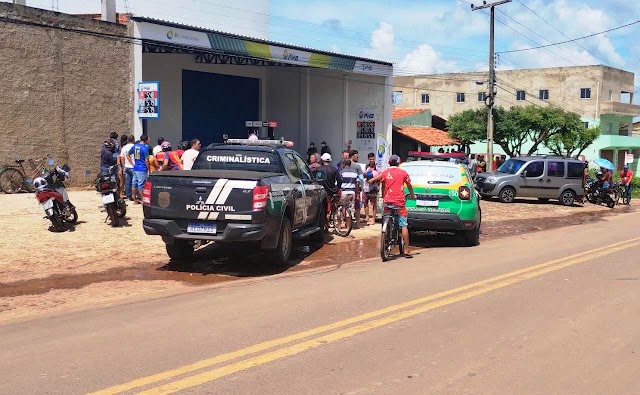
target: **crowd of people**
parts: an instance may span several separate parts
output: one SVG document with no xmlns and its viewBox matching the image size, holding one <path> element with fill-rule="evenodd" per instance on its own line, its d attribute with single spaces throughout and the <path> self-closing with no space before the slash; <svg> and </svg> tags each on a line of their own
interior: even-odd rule
<svg viewBox="0 0 640 395">
<path fill-rule="evenodd" d="M 363 168 L 359 163 L 359 152 L 355 150 L 346 150 L 342 152 L 342 157 L 336 166 L 332 165 L 333 158 L 328 148 L 321 154 L 314 150 L 312 145 L 308 151 L 309 156 L 308 161 L 310 169 L 316 178 L 324 187 L 330 197 L 330 200 L 334 199 L 348 205 L 355 214 L 356 221 L 353 228 L 358 228 L 364 225 L 374 224 L 377 207 L 377 199 L 379 191 L 379 183 L 371 183 L 364 182 L 375 177 L 381 172 L 376 163 L 374 153 L 368 153 L 368 161 L 363 172 Z M 362 208 L 364 208 L 365 216 L 364 223 L 360 222 Z M 327 146 L 323 143 L 323 149 Z"/>
<path fill-rule="evenodd" d="M 407 215 L 405 204 L 404 186 L 408 186 L 411 196 L 414 196 L 408 172 L 398 168 L 401 159 L 396 155 L 391 155 L 389 162 L 389 167 L 383 172 L 376 163 L 375 153 L 369 153 L 364 168 L 359 164 L 359 152 L 355 150 L 344 150 L 337 166 L 332 166 L 332 155 L 328 152 L 320 154 L 313 151 L 311 146 L 308 152 L 309 158 L 309 166 L 317 181 L 323 186 L 329 197 L 327 212 L 327 223 L 333 202 L 339 202 L 347 205 L 354 214 L 355 221 L 354 228 L 359 228 L 364 225 L 371 225 L 375 224 L 377 209 L 378 196 L 381 191 L 386 211 L 388 205 L 399 209 L 398 219 L 405 245 L 404 256 L 411 257 L 409 242 Z M 364 222 L 361 222 L 362 207 L 365 215 Z"/>
<path fill-rule="evenodd" d="M 194 163 L 202 146 L 199 139 L 194 139 L 190 141 L 182 141 L 174 149 L 171 143 L 162 137 L 157 138 L 157 145 L 151 147 L 148 136 L 144 133 L 137 142 L 133 135 L 127 136 L 123 134 L 118 141 L 118 134 L 114 132 L 105 140 L 101 149 L 100 160 L 100 172 L 108 172 L 112 166 L 116 166 L 120 185 L 125 187 L 120 188 L 121 197 L 125 197 L 135 204 L 140 204 L 141 198 L 140 193 L 150 173 L 161 171 L 190 170 Z"/>
</svg>

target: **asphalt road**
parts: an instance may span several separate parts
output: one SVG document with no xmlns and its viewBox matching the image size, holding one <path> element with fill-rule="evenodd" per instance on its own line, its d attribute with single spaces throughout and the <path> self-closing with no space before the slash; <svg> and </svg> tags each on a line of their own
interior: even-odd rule
<svg viewBox="0 0 640 395">
<path fill-rule="evenodd" d="M 411 393 L 637 393 L 640 384 L 640 230 L 635 212 L 584 225 L 485 242 L 478 248 L 436 248 L 424 250 L 412 260 L 402 259 L 387 263 L 371 260 L 329 269 L 272 277 L 264 281 L 209 288 L 171 297 L 0 326 L 0 394 L 140 393 L 300 394 Z"/>
</svg>

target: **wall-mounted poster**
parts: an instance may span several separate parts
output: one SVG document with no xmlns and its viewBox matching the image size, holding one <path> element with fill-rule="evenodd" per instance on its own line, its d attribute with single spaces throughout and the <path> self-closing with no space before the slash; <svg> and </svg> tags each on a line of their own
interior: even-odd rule
<svg viewBox="0 0 640 395">
<path fill-rule="evenodd" d="M 377 112 L 375 108 L 359 108 L 357 115 L 355 149 L 359 151 L 361 158 L 366 158 L 367 153 L 376 151 L 376 132 Z"/>
</svg>

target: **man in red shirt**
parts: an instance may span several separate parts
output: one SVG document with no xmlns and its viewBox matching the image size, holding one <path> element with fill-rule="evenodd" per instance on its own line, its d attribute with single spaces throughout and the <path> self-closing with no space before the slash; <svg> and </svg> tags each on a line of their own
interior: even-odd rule
<svg viewBox="0 0 640 395">
<path fill-rule="evenodd" d="M 396 155 L 391 155 L 389 162 L 390 167 L 377 176 L 370 179 L 367 183 L 372 183 L 380 181 L 382 185 L 382 194 L 385 205 L 384 213 L 391 211 L 385 206 L 392 205 L 400 208 L 398 211 L 398 224 L 402 231 L 402 235 L 404 242 L 404 253 L 407 258 L 413 257 L 410 252 L 409 237 L 406 203 L 404 188 L 405 183 L 409 190 L 411 198 L 415 200 L 415 195 L 412 187 L 410 178 L 407 172 L 398 168 L 401 159 Z"/>
<path fill-rule="evenodd" d="M 623 169 L 620 173 L 621 184 L 625 186 L 626 204 L 630 204 L 632 186 L 631 185 L 634 175 L 633 171 L 629 170 L 629 165 L 625 164 Z"/>
</svg>

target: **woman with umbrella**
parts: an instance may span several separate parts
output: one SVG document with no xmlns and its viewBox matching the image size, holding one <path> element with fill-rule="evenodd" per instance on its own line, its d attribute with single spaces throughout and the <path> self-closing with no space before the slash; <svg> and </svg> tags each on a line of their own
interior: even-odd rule
<svg viewBox="0 0 640 395">
<path fill-rule="evenodd" d="M 608 160 L 604 158 L 599 158 L 593 161 L 595 164 L 600 167 L 600 171 L 602 172 L 602 180 L 601 178 L 603 188 L 606 190 L 610 189 L 613 183 L 612 171 L 615 169 L 614 165 Z"/>
</svg>

